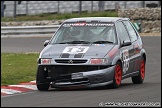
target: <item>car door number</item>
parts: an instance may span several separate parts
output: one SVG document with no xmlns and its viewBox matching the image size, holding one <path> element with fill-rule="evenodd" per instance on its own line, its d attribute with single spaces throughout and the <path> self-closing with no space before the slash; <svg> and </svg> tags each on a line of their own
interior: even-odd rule
<svg viewBox="0 0 162 108">
<path fill-rule="evenodd" d="M 128 50 L 124 50 L 123 52 L 122 50 L 121 57 L 122 55 L 121 59 L 122 57 L 123 67 L 123 73 L 126 73 L 127 70 L 128 72 L 130 59 L 129 57 L 129 53 Z"/>
</svg>

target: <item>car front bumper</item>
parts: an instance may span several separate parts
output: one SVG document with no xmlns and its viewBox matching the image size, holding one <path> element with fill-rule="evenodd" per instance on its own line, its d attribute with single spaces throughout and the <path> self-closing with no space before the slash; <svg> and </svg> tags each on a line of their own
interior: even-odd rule
<svg viewBox="0 0 162 108">
<path fill-rule="evenodd" d="M 111 66 L 111 67 L 104 69 L 91 71 L 85 72 L 71 73 L 71 79 L 69 80 L 54 81 L 50 83 L 52 88 L 68 87 L 77 87 L 81 86 L 86 87 L 94 87 L 103 86 L 113 83 L 114 72 L 115 66 Z"/>
</svg>

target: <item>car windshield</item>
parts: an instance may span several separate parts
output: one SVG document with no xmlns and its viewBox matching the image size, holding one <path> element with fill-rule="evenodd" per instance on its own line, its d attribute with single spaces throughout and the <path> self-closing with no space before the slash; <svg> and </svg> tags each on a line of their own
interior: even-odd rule
<svg viewBox="0 0 162 108">
<path fill-rule="evenodd" d="M 93 43 L 97 44 L 110 43 L 116 43 L 116 34 L 115 32 L 114 23 L 103 22 L 91 23 L 93 22 L 86 23 L 88 22 L 80 23 L 77 22 L 73 23 L 69 23 L 69 22 L 61 25 L 61 26 L 54 35 L 52 39 L 51 40 L 50 44 L 67 44 L 71 43 L 72 44 L 83 44 Z"/>
</svg>

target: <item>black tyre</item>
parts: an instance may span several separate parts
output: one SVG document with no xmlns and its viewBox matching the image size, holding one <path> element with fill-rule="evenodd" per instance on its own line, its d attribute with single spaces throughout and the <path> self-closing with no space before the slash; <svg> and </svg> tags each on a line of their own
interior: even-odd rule
<svg viewBox="0 0 162 108">
<path fill-rule="evenodd" d="M 118 61 L 115 67 L 114 75 L 113 82 L 110 86 L 112 88 L 117 88 L 121 85 L 122 75 L 122 67 L 120 62 Z"/>
<path fill-rule="evenodd" d="M 37 71 L 36 80 L 37 89 L 40 91 L 47 91 L 49 88 L 50 84 L 47 80 L 46 78 L 46 74 L 45 73 L 47 72 L 44 72 L 42 67 L 40 66 L 39 66 Z"/>
<path fill-rule="evenodd" d="M 141 62 L 138 76 L 136 76 L 132 77 L 132 82 L 135 84 L 139 84 L 143 83 L 145 76 L 145 61 L 143 57 L 141 60 Z"/>
</svg>

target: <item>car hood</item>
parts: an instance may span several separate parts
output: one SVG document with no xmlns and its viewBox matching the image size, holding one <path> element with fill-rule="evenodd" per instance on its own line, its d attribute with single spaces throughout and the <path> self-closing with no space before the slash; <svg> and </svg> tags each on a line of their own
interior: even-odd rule
<svg viewBox="0 0 162 108">
<path fill-rule="evenodd" d="M 52 45 L 48 45 L 44 48 L 40 54 L 40 58 L 101 58 L 105 57 L 106 53 L 107 55 L 108 53 L 114 46 L 113 44 L 56 44 Z"/>
</svg>

